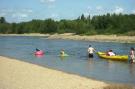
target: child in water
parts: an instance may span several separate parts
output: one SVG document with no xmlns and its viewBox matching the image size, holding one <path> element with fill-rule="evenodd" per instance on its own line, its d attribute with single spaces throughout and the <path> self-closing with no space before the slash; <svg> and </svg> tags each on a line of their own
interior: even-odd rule
<svg viewBox="0 0 135 89">
<path fill-rule="evenodd" d="M 36 48 L 36 51 L 40 51 L 40 50 Z"/>
<path fill-rule="evenodd" d="M 65 53 L 63 48 L 60 52 L 60 55 L 64 55 Z"/>
</svg>

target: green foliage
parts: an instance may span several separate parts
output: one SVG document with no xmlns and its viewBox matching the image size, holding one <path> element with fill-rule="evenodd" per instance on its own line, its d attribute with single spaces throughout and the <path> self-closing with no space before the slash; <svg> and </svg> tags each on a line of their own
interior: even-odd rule
<svg viewBox="0 0 135 89">
<path fill-rule="evenodd" d="M 11 25 L 7 23 L 1 23 L 0 26 L 0 33 L 7 34 L 11 33 L 11 28 L 10 30 L 11 26 Z"/>
<path fill-rule="evenodd" d="M 53 33 L 57 32 L 57 24 L 54 20 L 50 19 L 48 19 L 44 22 L 46 23 L 46 27 L 45 32 L 48 33 Z"/>
<path fill-rule="evenodd" d="M 0 17 L 0 23 L 6 23 L 6 21 L 4 17 Z"/>
<path fill-rule="evenodd" d="M 121 14 L 109 14 L 108 12 L 108 14 L 100 16 L 95 16 L 91 17 L 90 15 L 86 17 L 83 14 L 76 19 L 74 20 L 63 20 L 65 19 L 58 21 L 54 21 L 53 19 L 39 20 L 33 20 L 28 22 L 14 23 L 7 23 L 4 17 L 1 17 L 0 20 L 0 33 L 7 34 L 14 33 L 18 34 L 29 33 L 51 33 L 49 34 L 56 33 L 74 33 L 84 35 L 88 35 L 105 34 L 118 34 L 131 35 L 131 36 L 135 35 L 135 15 L 133 14 L 127 15 L 126 13 L 125 15 Z"/>
</svg>

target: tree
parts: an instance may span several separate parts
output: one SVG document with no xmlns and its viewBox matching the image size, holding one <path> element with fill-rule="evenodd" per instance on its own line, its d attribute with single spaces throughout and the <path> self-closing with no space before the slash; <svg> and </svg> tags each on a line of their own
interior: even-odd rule
<svg viewBox="0 0 135 89">
<path fill-rule="evenodd" d="M 112 14 L 106 13 L 108 14 L 100 16 L 96 16 L 90 17 L 90 15 L 87 17 L 86 18 L 83 14 L 76 19 L 74 20 L 66 20 L 66 19 L 58 21 L 54 21 L 53 19 L 39 20 L 33 20 L 28 22 L 12 23 L 8 23 L 6 22 L 4 17 L 1 17 L 0 20 L 0 33 L 15 33 L 19 34 L 26 33 L 62 33 L 69 32 L 79 34 L 91 35 L 94 34 L 123 34 L 134 35 L 135 33 L 135 24 L 134 26 L 135 20 L 135 14 Z"/>
<path fill-rule="evenodd" d="M 46 32 L 49 33 L 53 33 L 57 31 L 57 25 L 55 21 L 51 19 L 48 19 L 44 22 L 46 22 Z"/>
<path fill-rule="evenodd" d="M 4 17 L 0 17 L 0 23 L 6 23 L 6 21 Z"/>
<path fill-rule="evenodd" d="M 81 20 L 84 21 L 85 21 L 85 17 L 83 13 L 81 16 Z"/>
</svg>

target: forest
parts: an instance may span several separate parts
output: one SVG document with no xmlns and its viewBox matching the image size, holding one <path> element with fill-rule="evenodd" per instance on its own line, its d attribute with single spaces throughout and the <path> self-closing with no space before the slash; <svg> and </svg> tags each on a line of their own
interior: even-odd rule
<svg viewBox="0 0 135 89">
<path fill-rule="evenodd" d="M 116 34 L 119 35 L 124 35 L 135 36 L 135 14 L 110 14 L 108 13 L 104 15 L 87 16 L 83 16 L 85 15 L 83 14 L 77 18 L 73 20 L 62 19 L 62 20 L 57 21 L 50 18 L 44 20 L 34 19 L 30 21 L 26 22 L 14 23 L 9 23 L 6 19 L 5 17 L 0 17 L 0 33 L 3 34 L 16 34 L 33 33 L 39 33 L 43 34 L 50 33 L 48 34 L 60 33 L 58 34 L 65 33 L 74 33 L 80 35 L 101 35 L 99 34 L 108 35 Z"/>
</svg>

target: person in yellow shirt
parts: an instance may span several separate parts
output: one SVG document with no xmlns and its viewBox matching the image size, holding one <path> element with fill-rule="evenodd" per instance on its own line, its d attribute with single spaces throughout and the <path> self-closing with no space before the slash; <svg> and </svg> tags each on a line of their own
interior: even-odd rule
<svg viewBox="0 0 135 89">
<path fill-rule="evenodd" d="M 65 53 L 63 48 L 60 52 L 60 55 L 64 55 Z"/>
</svg>

